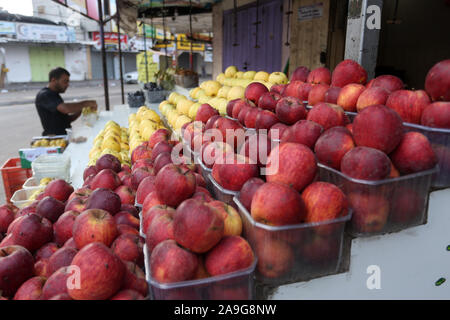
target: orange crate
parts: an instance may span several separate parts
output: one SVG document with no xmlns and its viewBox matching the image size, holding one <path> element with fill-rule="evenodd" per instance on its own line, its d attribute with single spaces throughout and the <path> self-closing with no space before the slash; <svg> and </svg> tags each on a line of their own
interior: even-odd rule
<svg viewBox="0 0 450 320">
<path fill-rule="evenodd" d="M 24 183 L 28 178 L 32 176 L 32 169 L 27 169 L 21 168 L 20 158 L 9 158 L 3 165 L 0 169 L 3 181 L 4 188 L 7 202 L 10 202 L 10 200 L 15 191 L 21 189 Z"/>
</svg>

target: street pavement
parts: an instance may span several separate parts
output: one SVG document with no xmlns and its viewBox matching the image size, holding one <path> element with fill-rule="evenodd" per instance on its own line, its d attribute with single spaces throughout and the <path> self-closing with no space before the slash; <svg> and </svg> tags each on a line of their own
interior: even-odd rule
<svg viewBox="0 0 450 320">
<path fill-rule="evenodd" d="M 4 164 L 7 159 L 14 157 L 18 157 L 18 149 L 28 147 L 33 136 L 38 136 L 42 134 L 42 129 L 40 121 L 34 105 L 34 100 L 39 88 L 33 87 L 24 89 L 19 88 L 0 93 L 0 166 Z M 62 96 L 65 102 L 69 102 L 85 100 L 96 100 L 99 107 L 99 111 L 105 110 L 104 89 L 102 85 L 94 83 L 87 83 L 83 86 L 82 82 L 70 87 Z M 115 105 L 122 104 L 120 83 L 116 82 L 111 82 L 109 86 L 110 102 L 110 110 Z M 126 84 L 124 87 L 125 97 L 125 105 L 127 102 L 127 93 L 139 90 L 139 85 L 135 84 Z M 6 203 L 3 182 L 1 180 L 0 193 L 0 205 Z M 80 120 L 79 119 L 71 125 L 78 126 Z"/>
</svg>

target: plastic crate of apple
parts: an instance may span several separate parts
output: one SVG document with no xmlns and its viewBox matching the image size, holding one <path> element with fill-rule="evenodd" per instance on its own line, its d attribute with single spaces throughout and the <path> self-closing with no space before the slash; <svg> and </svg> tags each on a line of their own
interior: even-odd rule
<svg viewBox="0 0 450 320">
<path fill-rule="evenodd" d="M 127 188 L 123 188 L 116 172 L 126 170 L 114 156 L 107 154 L 99 158 L 96 165 L 88 168 L 85 174 L 99 172 L 83 187 L 76 190 L 68 183 L 60 179 L 51 181 L 33 203 L 19 210 L 11 205 L 4 205 L 0 207 L 0 254 L 0 290 L 5 298 L 19 300 L 98 300 L 107 299 L 116 300 L 143 299 L 148 296 L 148 286 L 143 269 L 144 265 L 143 252 L 144 241 L 139 235 L 139 223 L 138 212 L 134 205 L 134 196 Z M 73 282 L 73 286 L 66 285 Z"/>
<path fill-rule="evenodd" d="M 129 182 L 123 177 L 124 184 L 130 184 L 132 189 L 137 187 L 136 203 L 142 205 L 142 232 L 145 236 L 146 244 L 151 255 L 149 259 L 149 269 L 152 281 L 159 283 L 176 283 L 191 280 L 201 281 L 205 278 L 210 278 L 207 282 L 215 282 L 214 277 L 247 269 L 254 263 L 253 251 L 245 239 L 241 238 L 242 221 L 237 211 L 223 202 L 215 201 L 206 187 L 205 179 L 197 173 L 195 164 L 190 164 L 187 158 L 179 155 L 182 150 L 182 143 L 171 139 L 171 133 L 165 129 L 159 129 L 144 143 L 133 151 L 132 156 L 133 167 Z M 204 289 L 196 291 L 196 295 L 205 299 L 213 299 L 218 297 L 217 289 L 212 293 L 211 285 L 207 286 L 203 285 Z M 168 299 L 174 295 L 180 296 L 180 292 L 175 288 L 164 294 L 155 286 L 155 295 L 162 299 Z M 185 268 L 180 269 L 178 261 L 184 261 Z M 248 283 L 239 283 L 233 285 L 248 287 Z M 252 298 L 251 292 L 247 292 L 246 299 Z M 214 259 L 215 255 L 220 255 L 222 259 Z M 169 258 L 173 255 L 182 260 Z"/>
<path fill-rule="evenodd" d="M 93 141 L 93 146 L 89 153 L 89 165 L 93 165 L 102 155 L 106 154 L 110 154 L 115 156 L 122 163 L 130 165 L 129 152 L 130 148 L 129 144 L 128 129 L 123 127 L 111 120 L 106 123 L 104 128 L 97 134 Z"/>
<path fill-rule="evenodd" d="M 432 184 L 439 187 L 450 186 L 450 58 L 436 63 L 428 72 L 424 81 L 424 89 L 416 90 L 407 90 L 404 82 L 395 75 L 381 75 L 369 81 L 366 71 L 358 64 L 351 60 L 345 60 L 338 64 L 332 73 L 329 69 L 322 67 L 311 70 L 303 66 L 296 68 L 291 76 L 290 83 L 270 90 L 279 92 L 275 99 L 288 96 L 296 98 L 302 101 L 307 101 L 310 106 L 322 105 L 327 103 L 334 107 L 344 111 L 352 118 L 367 107 L 371 105 L 384 105 L 397 112 L 404 123 L 405 130 L 420 132 L 428 137 L 437 156 L 440 168 L 440 173 Z"/>
</svg>

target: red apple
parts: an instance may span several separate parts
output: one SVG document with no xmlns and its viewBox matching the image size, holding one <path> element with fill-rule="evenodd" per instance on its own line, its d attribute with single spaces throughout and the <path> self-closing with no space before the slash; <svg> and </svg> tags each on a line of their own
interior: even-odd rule
<svg viewBox="0 0 450 320">
<path fill-rule="evenodd" d="M 63 247 L 67 247 L 77 249 L 76 244 L 72 236 L 71 238 L 66 241 L 63 246 Z"/>
<path fill-rule="evenodd" d="M 283 96 L 283 92 L 287 86 L 287 84 L 275 84 L 277 85 L 272 85 L 269 91 L 270 92 L 276 93 L 280 95 L 281 96 Z"/>
<path fill-rule="evenodd" d="M 177 209 L 173 221 L 173 233 L 175 241 L 185 248 L 197 253 L 203 253 L 208 251 L 216 245 L 221 239 L 224 233 L 224 222 L 222 218 L 218 213 L 205 203 L 194 199 L 188 199 L 181 204 Z"/>
<path fill-rule="evenodd" d="M 109 247 L 117 236 L 118 235 L 117 226 L 113 216 L 108 213 L 107 211 L 99 209 L 89 209 L 80 214 L 76 219 L 73 226 L 73 238 L 78 249 L 81 249 L 91 243 L 96 242 L 100 242 Z"/>
<path fill-rule="evenodd" d="M 229 117 L 232 117 L 232 112 L 234 107 L 237 102 L 241 100 L 242 99 L 232 99 L 234 100 L 230 100 L 227 104 L 226 112 Z"/>
<path fill-rule="evenodd" d="M 146 236 L 145 240 L 149 251 L 152 252 L 155 247 L 161 242 L 168 239 L 174 239 L 174 233 L 173 231 L 174 227 L 173 220 L 173 216 L 170 212 L 153 218 L 152 221 L 146 230 Z"/>
<path fill-rule="evenodd" d="M 308 75 L 310 72 L 310 71 L 307 67 L 303 66 L 298 66 L 293 72 L 291 76 L 290 81 L 291 82 L 298 80 L 304 82 L 306 82 L 308 77 Z"/>
<path fill-rule="evenodd" d="M 326 130 L 332 127 L 337 126 L 345 126 L 345 114 L 343 109 L 339 106 L 321 102 L 315 105 L 314 108 L 309 111 L 306 119 L 315 122 L 319 124 Z"/>
<path fill-rule="evenodd" d="M 44 191 L 44 196 L 51 196 L 56 199 L 60 201 L 65 202 L 73 191 L 74 191 L 74 189 L 70 184 L 65 181 L 61 179 L 55 179 L 50 182 L 46 187 Z"/>
<path fill-rule="evenodd" d="M 201 105 L 200 106 L 195 117 L 195 121 L 200 121 L 206 124 L 207 122 L 212 116 L 219 115 L 219 112 L 210 105 L 206 103 L 205 103 Z"/>
<path fill-rule="evenodd" d="M 49 242 L 38 249 L 34 255 L 34 258 L 36 262 L 43 259 L 48 259 L 60 248 L 57 243 L 51 242 Z"/>
<path fill-rule="evenodd" d="M 62 267 L 55 272 L 48 278 L 43 287 L 41 299 L 44 300 L 49 300 L 57 295 L 68 294 L 67 282 L 70 276 L 73 276 L 73 271 L 68 267 Z"/>
<path fill-rule="evenodd" d="M 241 155 L 230 154 L 220 161 L 216 161 L 213 167 L 212 171 L 212 175 L 215 180 L 219 184 L 224 188 L 229 190 L 238 191 L 242 188 L 243 184 L 250 178 L 258 176 L 259 172 L 258 165 L 254 163 L 248 158 Z"/>
<path fill-rule="evenodd" d="M 214 124 L 217 119 L 221 118 L 221 116 L 219 115 L 215 115 L 211 117 L 210 117 L 206 123 L 205 127 L 205 131 L 208 130 L 212 129 Z M 199 140 L 200 138 L 201 137 L 196 138 Z M 235 99 L 238 100 L 240 99 Z M 195 146 L 195 143 L 194 144 Z"/>
<path fill-rule="evenodd" d="M 258 264 L 257 269 L 260 274 L 265 277 L 273 279 L 282 277 L 292 270 L 292 268 L 294 261 L 294 254 L 290 246 L 286 243 L 278 239 L 268 238 L 264 241 L 264 244 L 256 245 L 256 252 L 258 259 Z"/>
<path fill-rule="evenodd" d="M 262 129 L 268 130 L 274 125 L 279 122 L 279 120 L 276 115 L 272 112 L 267 110 L 263 110 L 259 112 L 257 116 L 255 125 L 255 129 L 259 130 Z"/>
<path fill-rule="evenodd" d="M 89 198 L 88 196 L 77 196 L 75 197 L 66 203 L 64 210 L 64 212 L 69 211 L 75 211 L 80 213 L 86 209 L 86 205 Z"/>
<path fill-rule="evenodd" d="M 356 145 L 369 147 L 378 149 L 388 154 L 394 150 L 400 142 L 403 136 L 403 125 L 402 120 L 398 114 L 393 110 L 381 105 L 365 107 L 364 110 L 356 116 L 353 122 L 353 134 Z"/>
<path fill-rule="evenodd" d="M 101 243 L 91 243 L 79 251 L 72 261 L 72 265 L 78 266 L 80 271 L 80 286 L 68 289 L 69 295 L 76 300 L 100 300 L 107 299 L 114 295 L 121 287 L 125 272 L 125 264 L 107 247 Z"/>
<path fill-rule="evenodd" d="M 329 69 L 325 67 L 319 67 L 317 68 L 312 70 L 308 75 L 306 82 L 314 84 L 325 84 L 329 85 L 331 82 L 331 73 Z"/>
<path fill-rule="evenodd" d="M 234 153 L 232 148 L 229 144 L 222 142 L 212 142 L 208 143 L 205 143 L 200 150 L 200 158 L 204 166 L 208 168 L 212 168 L 217 159 L 222 158 L 229 153 Z"/>
<path fill-rule="evenodd" d="M 164 205 L 156 205 L 145 211 L 145 209 L 142 213 L 142 231 L 145 235 L 147 232 L 147 230 L 154 218 L 165 215 L 173 216 L 175 213 L 175 209 L 172 208 Z"/>
<path fill-rule="evenodd" d="M 124 172 L 130 174 L 135 170 L 138 168 L 147 167 L 152 167 L 153 165 L 153 161 L 149 158 L 142 158 L 144 159 L 140 159 L 133 163 L 132 167 L 130 172 Z"/>
<path fill-rule="evenodd" d="M 150 260 L 150 267 L 152 278 L 161 283 L 169 283 L 190 280 L 194 278 L 198 265 L 198 260 L 197 255 L 180 246 L 173 240 L 165 240 L 156 246 L 151 255 Z"/>
<path fill-rule="evenodd" d="M 118 194 L 121 199 L 121 203 L 124 204 L 134 204 L 135 202 L 136 192 L 127 186 L 122 185 L 120 186 L 113 191 L 117 194 Z"/>
<path fill-rule="evenodd" d="M 72 237 L 72 233 L 73 225 L 76 219 L 80 213 L 76 211 L 71 210 L 63 213 L 53 225 L 53 229 L 54 237 L 56 243 L 61 246 L 69 239 Z"/>
<path fill-rule="evenodd" d="M 307 146 L 312 149 L 313 149 L 318 139 L 324 130 L 322 126 L 314 121 L 306 120 L 300 120 L 292 126 L 285 131 L 281 137 L 281 141 L 282 143 L 286 142 L 290 142 L 303 144 Z"/>
<path fill-rule="evenodd" d="M 19 209 L 15 206 L 11 204 L 5 204 L 1 206 L 0 207 L 0 233 L 6 233 L 10 224 L 15 220 L 15 216 Z"/>
<path fill-rule="evenodd" d="M 350 131 L 344 127 L 333 127 L 324 132 L 319 138 L 315 144 L 314 151 L 319 162 L 340 171 L 341 161 L 345 154 L 350 150 L 355 147 L 352 135 Z"/>
<path fill-rule="evenodd" d="M 239 154 L 249 159 L 251 164 L 256 164 L 259 166 L 266 166 L 268 157 L 272 148 L 272 142 L 266 134 L 261 134 L 257 133 L 251 135 L 247 137 L 245 143 L 240 147 Z"/>
<path fill-rule="evenodd" d="M 290 82 L 290 83 L 286 85 L 282 94 L 280 93 L 283 97 L 295 97 L 300 99 L 300 89 L 305 82 L 297 80 L 293 81 Z"/>
<path fill-rule="evenodd" d="M 218 212 L 224 220 L 224 236 L 237 236 L 241 235 L 242 231 L 242 220 L 238 212 L 231 206 L 221 201 L 212 201 L 207 204 Z"/>
<path fill-rule="evenodd" d="M 129 234 L 122 234 L 115 239 L 111 246 L 112 251 L 122 260 L 132 262 L 142 267 L 144 264 L 144 254 L 143 252 L 144 240 L 141 236 L 137 235 Z"/>
<path fill-rule="evenodd" d="M 286 142 L 277 146 L 271 151 L 266 168 L 266 182 L 280 182 L 292 186 L 296 191 L 301 191 L 315 179 L 317 172 L 317 161 L 315 155 L 307 146 L 296 143 Z"/>
<path fill-rule="evenodd" d="M 286 125 L 282 123 L 277 123 L 271 127 L 268 133 L 268 137 L 272 140 L 281 140 L 281 138 L 283 134 L 289 127 Z"/>
<path fill-rule="evenodd" d="M 356 192 L 348 194 L 348 198 L 350 206 L 353 210 L 352 220 L 351 220 L 354 231 L 361 233 L 372 233 L 379 232 L 383 229 L 387 222 L 389 211 L 389 201 L 380 194 Z"/>
<path fill-rule="evenodd" d="M 307 115 L 307 111 L 302 102 L 298 98 L 292 97 L 284 97 L 277 102 L 276 109 L 276 115 L 281 122 L 288 124 L 293 124 L 299 120 L 305 119 Z"/>
<path fill-rule="evenodd" d="M 308 99 L 309 94 L 312 89 L 314 85 L 315 84 L 307 83 L 303 83 L 299 85 L 297 89 L 297 94 L 294 96 L 297 97 L 302 101 L 307 101 Z"/>
<path fill-rule="evenodd" d="M 448 60 L 443 60 L 435 64 L 428 72 L 425 81 L 425 88 L 426 92 L 431 96 L 432 101 L 450 101 L 450 59 L 446 59 Z"/>
<path fill-rule="evenodd" d="M 337 102 L 340 94 L 341 88 L 337 87 L 329 87 L 324 96 L 324 102 L 329 103 L 336 104 L 340 104 Z"/>
<path fill-rule="evenodd" d="M 90 185 L 92 190 L 99 189 L 97 188 L 102 188 L 114 190 L 121 185 L 121 181 L 117 174 L 112 170 L 110 169 L 103 169 L 94 177 Z"/>
<path fill-rule="evenodd" d="M 123 224 L 119 224 L 118 226 L 117 224 L 118 234 L 119 236 L 125 234 L 139 235 L 139 231 L 136 229 L 128 225 Z"/>
<path fill-rule="evenodd" d="M 99 172 L 105 169 L 110 169 L 116 173 L 120 172 L 121 170 L 121 164 L 119 160 L 114 156 L 110 154 L 105 154 L 98 158 L 95 165 L 97 172 Z"/>
<path fill-rule="evenodd" d="M 385 179 L 389 176 L 391 169 L 391 163 L 387 155 L 377 149 L 366 147 L 357 147 L 353 148 L 345 154 L 341 161 L 341 172 L 355 179 L 372 180 L 380 180 Z"/>
<path fill-rule="evenodd" d="M 14 300 L 40 300 L 42 294 L 42 290 L 45 283 L 47 279 L 46 278 L 41 276 L 37 276 L 29 279 L 23 283 L 17 291 L 14 296 Z"/>
<path fill-rule="evenodd" d="M 48 277 L 62 267 L 65 267 L 70 265 L 74 257 L 77 253 L 78 252 L 76 249 L 67 247 L 63 247 L 58 250 L 49 258 L 47 268 L 47 277 Z"/>
<path fill-rule="evenodd" d="M 132 164 L 141 159 L 143 159 L 150 158 L 152 153 L 152 149 L 148 147 L 148 144 L 142 143 L 142 144 L 138 146 L 132 151 L 131 156 L 131 160 Z"/>
<path fill-rule="evenodd" d="M 249 268 L 255 259 L 253 251 L 248 242 L 243 237 L 233 235 L 223 237 L 221 241 L 211 250 L 205 255 L 205 266 L 208 273 L 213 276 L 225 274 Z"/>
<path fill-rule="evenodd" d="M 232 146 L 234 150 L 237 150 L 244 141 L 245 137 L 245 133 L 244 129 L 240 123 L 234 120 L 226 118 L 222 118 L 217 120 L 214 124 L 213 129 L 218 129 L 221 135 L 222 140 L 216 138 L 215 141 L 220 142 L 220 141 L 225 142 Z"/>
<path fill-rule="evenodd" d="M 184 169 L 179 166 L 172 164 L 168 164 L 158 172 L 155 182 L 156 193 L 161 200 L 166 204 L 170 206 L 175 207 L 185 200 L 192 196 L 195 190 L 196 184 L 196 180 L 194 174 L 189 170 Z"/>
<path fill-rule="evenodd" d="M 146 196 L 153 191 L 155 191 L 155 183 L 156 177 L 151 175 L 146 177 L 140 182 L 134 197 L 133 200 L 136 200 L 137 204 L 142 204 L 144 201 Z M 129 204 L 134 204 L 134 201 L 131 203 Z"/>
<path fill-rule="evenodd" d="M 34 264 L 34 275 L 37 276 L 41 276 L 47 278 L 48 278 L 48 264 L 49 260 L 47 257 L 46 259 L 42 259 L 38 261 Z"/>
<path fill-rule="evenodd" d="M 36 208 L 36 214 L 49 220 L 53 223 L 63 214 L 65 210 L 65 206 L 64 203 L 50 196 L 48 196 L 40 200 L 40 201 Z"/>
<path fill-rule="evenodd" d="M 337 100 L 336 104 L 342 107 L 345 111 L 354 112 L 358 111 L 356 107 L 358 99 L 362 92 L 366 91 L 366 87 L 363 85 L 355 83 L 351 83 L 344 86 L 340 91 Z"/>
<path fill-rule="evenodd" d="M 327 268 L 334 267 L 338 262 L 339 256 L 340 242 L 333 237 L 324 236 L 313 234 L 305 240 L 299 250 L 303 261 L 309 265 L 319 265 L 322 267 Z"/>
<path fill-rule="evenodd" d="M 130 213 L 126 211 L 121 211 L 114 215 L 114 221 L 115 219 L 117 225 L 122 224 L 126 224 L 138 230 L 140 225 L 139 218 L 137 218 Z"/>
<path fill-rule="evenodd" d="M 299 193 L 294 189 L 286 184 L 274 182 L 267 182 L 258 188 L 253 197 L 251 204 L 251 215 L 255 221 L 270 225 L 285 225 L 301 223 L 306 218 L 306 207 Z"/>
<path fill-rule="evenodd" d="M 232 111 L 232 118 L 233 118 L 237 119 L 240 112 L 242 108 L 247 107 L 255 107 L 255 105 L 254 103 L 249 101 L 250 100 L 242 99 L 238 100 L 240 101 L 236 101 Z"/>
<path fill-rule="evenodd" d="M 420 124 L 423 111 L 427 108 L 430 103 L 430 99 L 427 94 L 424 90 L 410 91 L 412 90 L 397 90 L 390 95 L 386 102 L 386 106 L 396 111 L 405 123 L 406 122 Z"/>
<path fill-rule="evenodd" d="M 31 214 L 24 216 L 14 227 L 11 231 L 11 240 L 15 245 L 19 245 L 24 247 L 31 252 L 34 252 L 45 244 L 51 241 L 53 235 L 53 231 L 51 222 L 47 219 L 32 213 Z M 2 241 L 4 241 L 8 238 L 6 238 Z"/>
<path fill-rule="evenodd" d="M 367 73 L 365 69 L 355 61 L 350 59 L 346 59 L 339 63 L 335 68 L 332 74 L 331 81 L 331 85 L 337 87 L 341 87 L 341 88 L 350 83 L 366 84 L 367 78 Z"/>
<path fill-rule="evenodd" d="M 108 189 L 99 188 L 92 193 L 89 197 L 86 204 L 86 209 L 101 209 L 106 211 L 112 215 L 116 214 L 120 210 L 121 206 L 121 200 L 119 196 L 114 192 L 112 190 Z"/>
<path fill-rule="evenodd" d="M 99 169 L 98 171 L 95 165 L 91 165 L 93 166 L 89 166 L 84 170 L 83 175 L 83 181 L 85 181 L 88 176 L 92 174 L 96 175 L 99 171 Z"/>
<path fill-rule="evenodd" d="M 332 220 L 346 215 L 348 211 L 348 201 L 344 193 L 336 186 L 330 183 L 324 182 L 314 182 L 306 188 L 302 193 L 302 198 L 305 204 L 307 210 L 305 222 L 318 222 Z"/>
<path fill-rule="evenodd" d="M 249 211 L 251 210 L 251 205 L 253 197 L 256 192 L 259 188 L 261 186 L 265 183 L 262 179 L 254 177 L 248 180 L 247 181 L 242 187 L 239 195 L 239 199 L 243 206 Z"/>
<path fill-rule="evenodd" d="M 151 208 L 156 205 L 165 205 L 164 203 L 159 197 L 156 191 L 153 191 L 146 197 L 142 206 L 142 211 L 145 212 L 149 210 Z"/>
<path fill-rule="evenodd" d="M 33 276 L 34 268 L 34 262 L 33 257 L 27 249 L 19 245 L 5 246 L 0 251 L 0 291 L 2 291 L 2 295 L 6 297 L 13 297 L 13 296 L 17 290 L 25 281 Z"/>
<path fill-rule="evenodd" d="M 66 203 L 72 200 L 73 198 L 78 197 L 87 197 L 94 191 L 90 189 L 85 187 L 83 187 L 75 190 L 69 197 L 66 202 Z"/>
<path fill-rule="evenodd" d="M 156 158 L 154 164 L 154 171 L 155 175 L 166 165 L 172 163 L 173 163 L 172 158 L 172 154 L 168 152 L 161 152 Z"/>
<path fill-rule="evenodd" d="M 129 261 L 124 262 L 126 269 L 121 290 L 134 290 L 144 297 L 149 295 L 149 289 L 148 284 L 146 280 L 144 271 L 138 266 L 134 263 Z"/>
<path fill-rule="evenodd" d="M 154 147 L 158 142 L 163 141 L 169 141 L 171 136 L 171 134 L 169 130 L 162 128 L 160 129 L 159 129 L 152 134 L 149 140 L 148 146 L 151 148 L 155 148 Z"/>
<path fill-rule="evenodd" d="M 309 93 L 308 98 L 308 104 L 312 106 L 313 106 L 319 102 L 324 102 L 325 100 L 325 95 L 329 88 L 329 86 L 330 85 L 321 83 L 314 86 L 313 86 Z"/>
<path fill-rule="evenodd" d="M 271 111 L 274 112 L 276 108 L 276 106 L 278 102 L 282 97 L 280 94 L 272 92 L 267 92 L 263 94 L 259 97 L 258 103 L 258 107 L 262 109 L 266 109 Z"/>
<path fill-rule="evenodd" d="M 437 128 L 450 129 L 450 102 L 435 102 L 428 105 L 423 111 L 421 119 L 421 125 Z"/>
<path fill-rule="evenodd" d="M 251 82 L 246 88 L 244 94 L 245 98 L 251 101 L 256 104 L 257 104 L 261 96 L 265 93 L 269 91 L 265 85 L 261 83 L 257 82 Z"/>
<path fill-rule="evenodd" d="M 419 222 L 418 219 L 422 218 L 425 211 L 427 202 L 424 196 L 412 188 L 405 187 L 401 187 L 395 189 L 392 195 L 391 202 L 391 208 L 389 216 L 389 220 L 395 223 L 406 225 L 411 225 L 412 223 Z"/>
<path fill-rule="evenodd" d="M 387 90 L 391 93 L 398 90 L 402 90 L 405 86 L 402 80 L 399 78 L 395 76 L 391 75 L 380 75 L 371 81 L 367 86 L 367 88 L 374 87 L 381 87 Z"/>
<path fill-rule="evenodd" d="M 257 108 L 250 108 L 247 112 L 244 119 L 244 123 L 245 127 L 250 128 L 255 128 L 256 124 L 256 119 L 259 112 L 259 109 Z"/>
<path fill-rule="evenodd" d="M 390 94 L 390 92 L 385 89 L 381 87 L 372 87 L 364 90 L 359 96 L 356 104 L 356 108 L 358 112 L 360 112 L 365 108 L 368 106 L 377 105 L 385 105 L 388 98 Z"/>
<path fill-rule="evenodd" d="M 164 152 L 168 152 L 171 153 L 173 148 L 173 146 L 167 141 L 161 141 L 156 144 L 151 153 L 151 158 L 150 156 L 151 161 L 155 161 L 158 155 Z"/>
<path fill-rule="evenodd" d="M 395 167 L 403 174 L 408 174 L 427 170 L 433 168 L 437 163 L 437 159 L 435 154 L 427 137 L 420 133 L 412 131 L 405 133 L 400 143 L 390 156 Z"/>
</svg>

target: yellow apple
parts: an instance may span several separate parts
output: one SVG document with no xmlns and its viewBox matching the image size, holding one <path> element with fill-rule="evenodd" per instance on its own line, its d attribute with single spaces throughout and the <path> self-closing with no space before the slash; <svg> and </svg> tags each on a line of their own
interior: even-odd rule
<svg viewBox="0 0 450 320">
<path fill-rule="evenodd" d="M 242 99 L 246 98 L 245 97 L 245 90 L 243 87 L 239 86 L 233 86 L 228 92 L 227 96 L 227 100 Z"/>
<path fill-rule="evenodd" d="M 198 98 L 198 102 L 201 104 L 208 103 L 208 101 L 212 98 L 210 97 L 205 94 L 206 95 L 203 95 Z"/>
<path fill-rule="evenodd" d="M 222 84 L 224 83 L 222 82 L 226 79 L 226 75 L 224 73 L 220 73 L 216 78 L 216 82 L 217 81 Z"/>
<path fill-rule="evenodd" d="M 243 77 L 244 73 L 243 71 L 238 71 L 234 76 L 234 78 L 239 79 Z"/>
<path fill-rule="evenodd" d="M 222 86 L 224 87 L 220 88 L 217 94 L 217 97 L 224 98 L 226 98 L 228 94 L 228 91 L 232 88 L 229 86 Z"/>
<path fill-rule="evenodd" d="M 174 91 L 175 92 L 172 92 L 169 96 L 167 100 L 172 104 L 176 104 L 175 102 L 175 98 L 179 96 L 180 96 L 180 94 Z"/>
<path fill-rule="evenodd" d="M 269 77 L 269 73 L 268 73 L 264 71 L 260 71 L 256 73 L 253 79 L 255 80 L 268 81 Z"/>
<path fill-rule="evenodd" d="M 192 119 L 195 119 L 196 115 L 198 110 L 201 105 L 200 103 L 195 103 L 190 107 L 188 116 Z"/>
<path fill-rule="evenodd" d="M 224 98 L 218 98 L 217 106 L 216 110 L 217 109 L 221 115 L 226 115 L 226 111 L 228 100 Z"/>
<path fill-rule="evenodd" d="M 216 96 L 221 87 L 221 85 L 219 82 L 211 80 L 207 81 L 206 80 L 205 88 L 204 88 L 206 95 L 211 96 Z"/>
<path fill-rule="evenodd" d="M 192 101 L 187 99 L 183 99 L 179 101 L 176 107 L 177 110 L 179 114 L 189 115 L 189 111 L 190 107 L 195 103 Z"/>
<path fill-rule="evenodd" d="M 255 75 L 256 75 L 256 71 L 248 71 L 243 74 L 243 78 L 246 79 L 253 80 Z"/>
<path fill-rule="evenodd" d="M 237 71 L 238 73 L 238 70 L 236 66 L 230 66 L 226 68 L 224 73 L 226 77 L 233 77 L 236 73 Z"/>
<path fill-rule="evenodd" d="M 192 121 L 190 118 L 184 115 L 182 115 L 178 117 L 175 123 L 174 127 L 176 130 L 181 129 L 181 128 L 183 125 Z"/>
<path fill-rule="evenodd" d="M 288 81 L 288 79 L 286 75 L 282 72 L 274 72 L 270 74 L 268 81 L 269 82 L 273 84 L 286 84 Z"/>
<path fill-rule="evenodd" d="M 153 110 L 150 109 L 150 110 L 145 111 L 142 115 L 142 119 L 146 119 L 151 120 L 155 122 L 160 122 L 160 118 L 158 114 Z"/>
<path fill-rule="evenodd" d="M 179 95 L 175 97 L 174 100 L 174 101 L 173 105 L 176 106 L 179 102 L 179 101 L 187 99 L 188 98 L 183 95 Z"/>
</svg>

